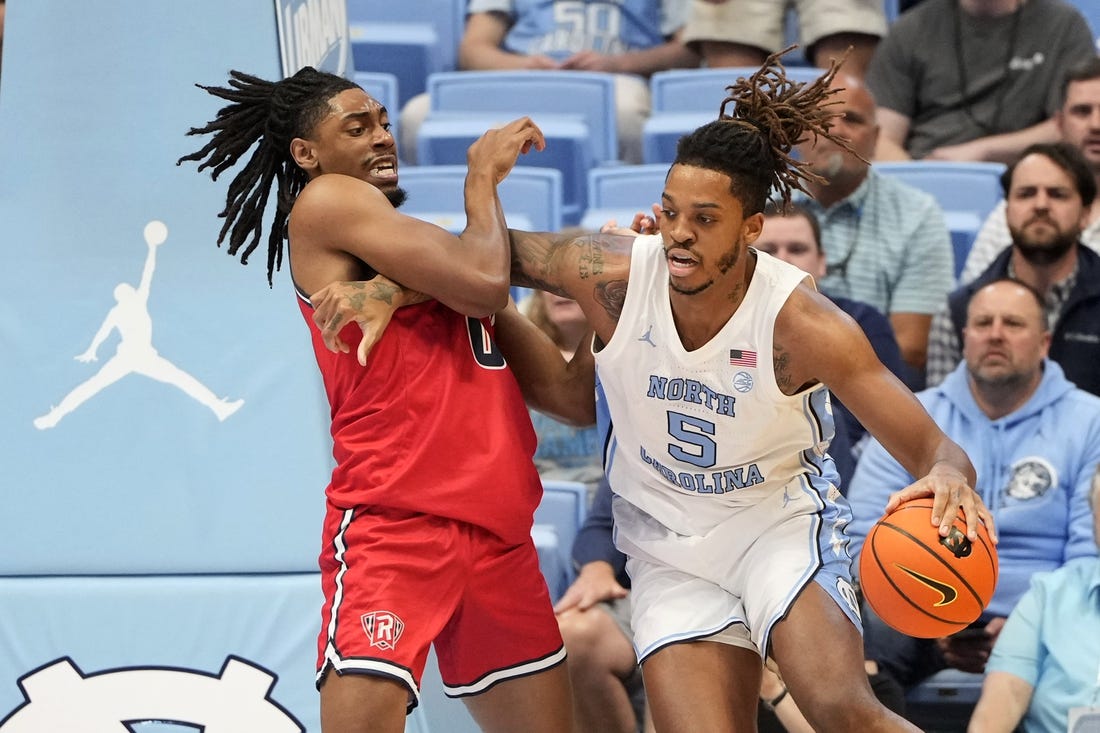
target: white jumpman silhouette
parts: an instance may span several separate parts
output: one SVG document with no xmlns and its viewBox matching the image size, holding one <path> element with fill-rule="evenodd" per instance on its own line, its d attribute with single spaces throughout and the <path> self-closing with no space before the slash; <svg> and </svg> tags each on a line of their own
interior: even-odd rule
<svg viewBox="0 0 1100 733">
<path fill-rule="evenodd" d="M 231 402 L 219 398 L 199 381 L 158 354 L 152 343 L 152 322 L 147 306 L 157 247 L 167 240 L 168 229 L 162 222 L 153 220 L 147 224 L 143 233 L 149 249 L 140 284 L 136 290 L 129 283 L 120 283 L 114 290 L 116 305 L 111 308 L 87 350 L 74 358 L 82 362 L 97 361 L 97 350 L 113 330 L 117 329 L 120 339 L 116 352 L 95 375 L 76 387 L 45 415 L 34 419 L 34 426 L 41 430 L 52 428 L 64 417 L 100 391 L 128 374 L 137 373 L 165 383 L 173 384 L 191 397 L 212 410 L 220 421 L 224 421 L 243 405 L 243 398 Z"/>
</svg>

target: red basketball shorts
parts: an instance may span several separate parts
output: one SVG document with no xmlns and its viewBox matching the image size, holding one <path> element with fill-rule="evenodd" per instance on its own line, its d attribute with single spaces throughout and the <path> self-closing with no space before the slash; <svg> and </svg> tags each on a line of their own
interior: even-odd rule
<svg viewBox="0 0 1100 733">
<path fill-rule="evenodd" d="M 318 646 L 318 686 L 330 668 L 339 673 L 374 674 L 396 678 L 410 689 L 409 710 L 419 704 L 419 683 L 433 642 L 446 694 L 456 697 L 478 694 L 499 682 L 549 669 L 565 660 L 564 648 L 533 542 L 513 545 L 476 526 L 435 516 L 369 508 L 342 509 L 329 504 L 325 520 L 320 567 L 325 600 Z"/>
</svg>

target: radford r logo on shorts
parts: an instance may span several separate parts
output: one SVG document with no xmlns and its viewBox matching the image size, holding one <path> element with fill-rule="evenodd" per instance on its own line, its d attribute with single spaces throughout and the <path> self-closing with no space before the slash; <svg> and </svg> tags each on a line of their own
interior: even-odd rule
<svg viewBox="0 0 1100 733">
<path fill-rule="evenodd" d="M 372 645 L 380 648 L 390 650 L 394 649 L 403 631 L 404 623 L 399 617 L 388 611 L 374 611 L 362 615 L 361 619 L 363 627 Z"/>
</svg>

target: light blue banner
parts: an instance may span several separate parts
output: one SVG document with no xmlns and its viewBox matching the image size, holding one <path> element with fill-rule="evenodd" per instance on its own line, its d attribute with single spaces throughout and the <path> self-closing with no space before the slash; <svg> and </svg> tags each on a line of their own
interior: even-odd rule
<svg viewBox="0 0 1100 733">
<path fill-rule="evenodd" d="M 224 85 L 231 68 L 273 79 L 282 75 L 281 48 L 297 49 L 293 58 L 342 73 L 346 70 L 343 0 L 300 0 L 288 10 L 295 36 L 280 43 L 278 16 L 284 3 L 273 0 L 18 0 L 8 3 L 0 84 L 0 239 L 6 266 L 0 308 L 0 720 L 2 733 L 121 730 L 126 720 L 175 720 L 180 730 L 267 731 L 318 730 L 313 680 L 321 598 L 316 570 L 325 488 L 331 468 L 327 404 L 287 270 L 268 288 L 263 251 L 245 268 L 215 246 L 229 175 L 216 183 L 175 161 L 205 143 L 184 133 L 210 119 L 222 103 L 193 85 Z"/>
<path fill-rule="evenodd" d="M 5 490 L 0 525 L 0 574 L 314 571 L 324 491 L 330 469 L 327 406 L 287 270 L 277 274 L 273 290 L 267 286 L 263 251 L 245 268 L 215 246 L 228 176 L 216 183 L 175 160 L 204 144 L 186 131 L 210 119 L 221 103 L 193 85 L 224 84 L 230 68 L 277 79 L 281 73 L 274 0 L 111 1 L 38 0 L 12 3 L 8 11 L 0 94 L 0 129 L 8 142 L 0 150 L 0 231 L 8 272 L 0 309 L 3 375 L 0 381 L 0 440 Z M 331 7 L 331 0 L 293 4 Z"/>
</svg>

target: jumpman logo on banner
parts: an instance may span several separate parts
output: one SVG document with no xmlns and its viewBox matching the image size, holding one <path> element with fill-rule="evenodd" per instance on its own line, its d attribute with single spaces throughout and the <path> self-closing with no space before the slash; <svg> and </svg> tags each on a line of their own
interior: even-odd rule
<svg viewBox="0 0 1100 733">
<path fill-rule="evenodd" d="M 148 300 L 158 247 L 167 240 L 168 230 L 162 222 L 153 220 L 143 229 L 148 252 L 140 283 L 136 288 L 128 283 L 119 283 L 114 290 L 115 305 L 110 309 L 88 348 L 74 358 L 83 363 L 98 361 L 98 349 L 113 331 L 117 331 L 120 339 L 115 354 L 106 361 L 96 374 L 74 388 L 45 414 L 34 419 L 34 426 L 42 431 L 56 426 L 60 420 L 107 387 L 128 375 L 136 373 L 176 387 L 212 411 L 219 421 L 224 421 L 243 405 L 243 398 L 232 401 L 219 398 L 197 379 L 159 354 L 152 344 L 152 320 L 148 310 Z"/>
</svg>

